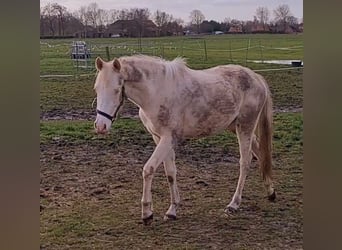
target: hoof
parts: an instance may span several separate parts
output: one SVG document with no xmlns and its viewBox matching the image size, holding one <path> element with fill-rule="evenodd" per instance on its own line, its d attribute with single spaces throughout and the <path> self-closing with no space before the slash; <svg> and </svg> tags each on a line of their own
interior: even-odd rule
<svg viewBox="0 0 342 250">
<path fill-rule="evenodd" d="M 176 215 L 169 214 L 165 214 L 164 219 L 164 221 L 172 221 L 176 220 Z"/>
<path fill-rule="evenodd" d="M 275 202 L 276 197 L 276 193 L 274 190 L 272 194 L 268 196 L 268 200 L 273 202 L 274 200 Z"/>
<path fill-rule="evenodd" d="M 237 213 L 238 209 L 236 208 L 232 208 L 234 207 L 227 206 L 225 210 L 224 211 L 227 215 L 231 215 Z"/>
<path fill-rule="evenodd" d="M 153 215 L 152 213 L 149 217 L 141 219 L 143 220 L 143 224 L 146 226 L 151 224 L 153 220 Z"/>
</svg>

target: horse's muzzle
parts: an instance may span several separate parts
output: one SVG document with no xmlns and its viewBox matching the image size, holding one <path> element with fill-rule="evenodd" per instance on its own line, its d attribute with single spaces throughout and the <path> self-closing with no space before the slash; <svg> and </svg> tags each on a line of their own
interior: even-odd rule
<svg viewBox="0 0 342 250">
<path fill-rule="evenodd" d="M 107 127 L 105 123 L 101 124 L 97 124 L 96 120 L 94 123 L 95 132 L 98 134 L 104 134 L 108 133 Z"/>
</svg>

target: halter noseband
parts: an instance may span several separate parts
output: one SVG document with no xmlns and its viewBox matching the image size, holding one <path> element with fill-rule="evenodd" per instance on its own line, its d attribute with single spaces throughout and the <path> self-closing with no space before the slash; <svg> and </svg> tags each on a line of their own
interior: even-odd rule
<svg viewBox="0 0 342 250">
<path fill-rule="evenodd" d="M 122 86 L 120 101 L 120 102 L 114 113 L 114 115 L 112 116 L 104 112 L 99 110 L 100 109 L 96 109 L 97 114 L 101 115 L 106 118 L 110 120 L 112 122 L 116 119 L 117 115 L 117 114 L 119 110 L 123 104 L 125 95 L 124 86 Z"/>
</svg>

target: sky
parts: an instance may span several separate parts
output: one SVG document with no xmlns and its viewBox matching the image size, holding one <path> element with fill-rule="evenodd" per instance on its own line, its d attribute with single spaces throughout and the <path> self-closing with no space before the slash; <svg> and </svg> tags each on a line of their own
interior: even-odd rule
<svg viewBox="0 0 342 250">
<path fill-rule="evenodd" d="M 269 18 L 273 19 L 273 10 L 278 6 L 282 4 L 287 4 L 290 8 L 292 15 L 300 19 L 303 18 L 303 0 L 95 0 L 40 0 L 41 7 L 42 6 L 49 2 L 53 3 L 57 3 L 66 7 L 70 11 L 72 12 L 76 10 L 81 6 L 86 6 L 93 2 L 96 2 L 100 8 L 108 10 L 113 9 L 148 8 L 152 14 L 158 9 L 173 15 L 174 18 L 182 18 L 186 23 L 190 21 L 189 15 L 192 10 L 197 9 L 201 11 L 204 15 L 206 20 L 214 20 L 220 22 L 227 18 L 242 20 L 253 20 L 257 7 L 261 6 L 266 7 L 270 10 L 271 17 Z"/>
</svg>

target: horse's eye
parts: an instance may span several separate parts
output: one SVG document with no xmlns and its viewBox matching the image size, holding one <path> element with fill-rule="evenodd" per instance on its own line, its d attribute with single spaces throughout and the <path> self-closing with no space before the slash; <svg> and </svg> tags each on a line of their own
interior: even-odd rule
<svg viewBox="0 0 342 250">
<path fill-rule="evenodd" d="M 120 91 L 116 89 L 115 91 L 114 89 L 114 94 L 118 94 L 119 92 Z"/>
</svg>

